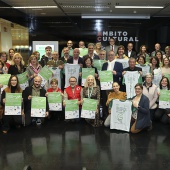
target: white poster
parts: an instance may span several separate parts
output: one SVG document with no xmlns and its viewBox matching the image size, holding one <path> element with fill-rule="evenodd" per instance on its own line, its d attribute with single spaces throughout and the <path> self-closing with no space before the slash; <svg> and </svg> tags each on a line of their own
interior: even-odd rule
<svg viewBox="0 0 170 170">
<path fill-rule="evenodd" d="M 129 62 L 128 64 L 129 60 L 130 59 L 116 59 L 113 61 L 117 62 L 116 61 L 120 63 L 122 63 L 123 69 L 127 68 L 128 66 L 129 68 Z"/>
<path fill-rule="evenodd" d="M 162 79 L 162 73 L 160 68 L 156 69 L 155 68 L 153 72 L 154 74 L 152 82 L 154 84 L 158 87 L 159 87 L 160 80 Z"/>
<path fill-rule="evenodd" d="M 113 104 L 112 102 L 111 115 L 110 129 L 115 129 L 129 132 L 130 130 L 131 113 L 132 114 L 131 108 L 132 102 L 127 100 L 123 102 L 124 101 L 116 100 L 112 100 Z"/>
<path fill-rule="evenodd" d="M 58 86 L 61 90 L 61 78 L 60 73 L 61 69 L 54 67 L 49 67 L 49 68 L 53 73 L 52 77 L 49 79 L 49 81 L 50 83 L 52 79 L 57 79 L 58 81 Z"/>
<path fill-rule="evenodd" d="M 77 81 L 78 84 L 79 73 L 80 67 L 80 65 L 78 64 L 67 64 L 69 63 L 65 64 L 65 87 L 66 89 L 69 85 L 69 78 L 72 76 L 76 77 Z"/>
</svg>

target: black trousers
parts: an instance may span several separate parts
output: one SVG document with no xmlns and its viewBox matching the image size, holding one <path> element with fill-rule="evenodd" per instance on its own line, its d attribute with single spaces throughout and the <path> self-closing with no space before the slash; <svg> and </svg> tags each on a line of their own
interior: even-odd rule
<svg viewBox="0 0 170 170">
<path fill-rule="evenodd" d="M 165 109 L 158 108 L 155 113 L 155 118 L 156 120 L 160 120 L 162 123 L 166 124 L 170 123 L 170 117 L 166 114 L 168 114 L 168 111 Z"/>
</svg>

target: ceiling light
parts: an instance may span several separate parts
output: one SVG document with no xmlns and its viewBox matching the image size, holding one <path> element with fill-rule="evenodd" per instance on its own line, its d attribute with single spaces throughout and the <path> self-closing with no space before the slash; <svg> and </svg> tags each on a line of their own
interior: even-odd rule
<svg viewBox="0 0 170 170">
<path fill-rule="evenodd" d="M 82 15 L 81 18 L 84 19 L 150 19 L 150 15 L 112 15 L 104 16 L 100 16 L 96 15 L 98 16 L 94 15 Z"/>
<path fill-rule="evenodd" d="M 119 6 L 115 6 L 115 8 L 147 8 L 145 9 L 149 8 L 147 9 L 154 8 L 164 8 L 164 6 L 121 6 L 117 5 Z"/>
<path fill-rule="evenodd" d="M 85 5 L 62 5 L 63 8 L 110 8 L 110 7 L 106 5 L 107 6 L 101 6 L 97 5 L 99 6 Z"/>
<path fill-rule="evenodd" d="M 59 8 L 56 6 L 15 6 L 11 7 L 0 7 L 1 8 L 9 8 L 22 9 L 30 9 L 28 8 L 35 9 L 41 9 L 48 8 L 46 9 L 53 8 Z"/>
</svg>

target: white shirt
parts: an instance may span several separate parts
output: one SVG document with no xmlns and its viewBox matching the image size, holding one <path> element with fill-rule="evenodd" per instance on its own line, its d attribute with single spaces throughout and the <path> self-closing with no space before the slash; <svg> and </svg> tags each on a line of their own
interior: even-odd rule
<svg viewBox="0 0 170 170">
<path fill-rule="evenodd" d="M 133 51 L 128 51 L 128 57 L 130 57 L 132 52 Z"/>
<path fill-rule="evenodd" d="M 107 71 L 113 71 L 114 66 L 115 62 L 114 60 L 110 62 L 108 59 L 108 64 Z"/>
</svg>

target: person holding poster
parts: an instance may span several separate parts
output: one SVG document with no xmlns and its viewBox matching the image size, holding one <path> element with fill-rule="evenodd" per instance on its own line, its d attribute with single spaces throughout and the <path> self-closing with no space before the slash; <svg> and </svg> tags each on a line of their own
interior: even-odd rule
<svg viewBox="0 0 170 170">
<path fill-rule="evenodd" d="M 61 96 L 61 103 L 54 103 L 59 105 L 60 104 L 61 104 L 61 108 L 60 106 L 61 110 L 60 108 L 59 113 L 57 113 L 58 117 L 59 120 L 61 118 L 62 120 L 62 110 L 61 112 L 62 108 L 62 97 L 64 97 L 62 90 L 58 87 L 58 80 L 56 79 L 52 79 L 50 82 L 51 88 L 48 89 L 46 95 L 48 98 L 49 94 L 49 93 L 54 92 L 59 92 Z M 51 115 L 55 112 L 49 112 L 49 114 L 48 118 L 51 118 Z M 49 108 L 50 106 L 50 101 L 49 103 Z M 54 110 L 52 109 L 52 111 L 56 111 Z"/>
<path fill-rule="evenodd" d="M 15 75 L 23 73 L 25 70 L 23 58 L 20 53 L 15 53 L 12 60 L 11 65 L 8 71 L 8 74 Z"/>
<path fill-rule="evenodd" d="M 17 76 L 12 75 L 9 80 L 8 85 L 8 87 L 7 87 L 3 90 L 2 95 L 1 102 L 3 107 L 5 106 L 6 100 L 6 94 L 9 93 L 22 93 L 22 89 L 20 88 L 19 83 Z M 20 127 L 20 126 L 22 123 L 22 115 L 3 115 L 3 122 L 4 122 L 2 126 L 2 131 L 3 133 L 7 133 L 10 128 L 10 127 L 12 124 L 16 126 L 16 127 Z"/>
<path fill-rule="evenodd" d="M 44 118 L 32 118 L 31 115 L 31 101 L 33 96 L 42 97 L 46 97 L 45 94 L 46 94 L 46 90 L 42 88 L 41 89 L 41 84 L 42 80 L 41 77 L 37 76 L 34 79 L 34 83 L 33 85 L 28 87 L 24 90 L 22 95 L 23 97 L 24 105 L 25 121 L 25 125 L 29 125 L 33 122 L 34 123 L 35 121 L 37 125 L 42 125 L 40 124 L 44 122 Z M 45 115 L 46 117 L 48 116 L 49 108 L 48 102 L 46 99 L 46 111 Z"/>
<path fill-rule="evenodd" d="M 38 62 L 37 57 L 35 55 L 31 55 L 28 62 L 29 64 L 29 65 L 26 70 L 27 71 L 29 80 L 28 79 L 29 85 L 30 86 L 32 86 L 34 81 L 34 77 L 38 75 L 38 74 L 42 68 L 42 67 Z"/>
<path fill-rule="evenodd" d="M 135 91 L 136 95 L 132 98 L 132 112 L 131 125 L 132 125 L 130 130 L 132 134 L 133 133 L 138 133 L 145 129 L 146 129 L 150 130 L 152 126 L 152 123 L 150 119 L 149 103 L 150 103 L 148 98 L 143 94 L 143 88 L 142 84 L 138 83 L 135 86 Z"/>
<path fill-rule="evenodd" d="M 170 123 L 170 107 L 168 108 L 161 108 L 160 102 L 161 98 L 159 100 L 159 107 L 156 111 L 155 114 L 155 118 L 156 120 L 160 120 L 161 122 L 165 124 Z M 160 98 L 160 94 L 163 95 L 167 96 L 168 95 L 167 93 L 167 89 L 169 93 L 170 91 L 170 86 L 169 79 L 167 77 L 163 77 L 160 82 L 160 85 L 158 89 L 158 94 Z M 165 90 L 165 94 L 161 94 L 161 90 L 163 93 Z M 168 101 L 169 103 L 169 98 Z"/>
<path fill-rule="evenodd" d="M 93 75 L 89 75 L 86 80 L 85 84 L 84 85 L 83 94 L 83 98 L 96 99 L 98 102 L 95 118 L 94 120 L 90 119 L 86 119 L 86 121 L 92 125 L 93 127 L 97 127 L 102 126 L 103 122 L 100 119 L 100 114 L 99 110 L 100 102 L 100 89 L 98 85 L 97 86 L 96 81 Z"/>
<path fill-rule="evenodd" d="M 109 127 L 110 126 L 111 114 L 112 100 L 115 99 L 122 100 L 126 100 L 126 93 L 121 91 L 119 91 L 120 87 L 120 85 L 116 82 L 114 82 L 113 85 L 113 89 L 114 91 L 109 93 L 108 98 L 106 103 L 106 107 L 107 105 L 109 109 L 108 110 L 109 115 L 107 117 L 104 123 L 104 125 L 105 127 Z"/>
<path fill-rule="evenodd" d="M 71 85 L 67 87 L 64 91 L 64 96 L 63 105 L 65 108 L 66 104 L 66 100 L 73 100 L 78 99 L 78 103 L 77 103 L 79 106 L 79 115 L 81 111 L 82 95 L 82 87 L 77 85 L 77 81 L 76 77 L 71 76 L 69 79 L 69 84 Z"/>
<path fill-rule="evenodd" d="M 143 94 L 148 97 L 148 98 L 150 102 L 150 107 L 149 105 L 150 111 L 150 116 L 151 120 L 154 120 L 155 114 L 156 108 L 157 110 L 157 106 L 158 92 L 157 87 L 156 85 L 152 83 L 152 79 L 153 75 L 151 73 L 147 73 L 145 77 L 145 82 L 143 84 Z"/>
</svg>

